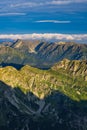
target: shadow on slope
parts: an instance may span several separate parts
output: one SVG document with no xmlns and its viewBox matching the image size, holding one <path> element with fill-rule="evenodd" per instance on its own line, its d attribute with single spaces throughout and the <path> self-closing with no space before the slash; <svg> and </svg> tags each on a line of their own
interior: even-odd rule
<svg viewBox="0 0 87 130">
<path fill-rule="evenodd" d="M 22 68 L 22 67 L 26 65 L 26 64 L 22 64 L 10 63 L 6 63 L 2 62 L 0 65 L 2 67 L 12 66 L 13 67 L 17 69 L 18 70 Z M 29 64 L 32 68 L 33 67 L 43 70 L 47 70 L 51 68 L 51 65 L 38 64 L 34 65 L 27 63 L 28 66 Z"/>
<path fill-rule="evenodd" d="M 83 101 L 77 102 L 72 100 L 68 97 L 62 93 L 58 91 L 54 91 L 49 95 L 43 99 L 40 99 L 33 94 L 34 93 L 29 92 L 25 94 L 18 88 L 12 88 L 1 81 L 0 82 L 0 130 L 78 130 L 87 130 L 87 101 Z"/>
<path fill-rule="evenodd" d="M 1 67 L 12 66 L 17 69 L 19 70 L 20 69 L 25 65 L 13 63 L 6 63 L 2 62 L 0 65 Z"/>
</svg>

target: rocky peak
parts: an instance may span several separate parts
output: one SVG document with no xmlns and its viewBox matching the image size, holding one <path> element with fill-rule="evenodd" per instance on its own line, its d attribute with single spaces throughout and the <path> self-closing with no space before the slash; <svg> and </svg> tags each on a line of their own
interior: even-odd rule
<svg viewBox="0 0 87 130">
<path fill-rule="evenodd" d="M 54 70 L 63 69 L 69 71 L 67 72 L 72 73 L 76 75 L 81 75 L 87 77 L 87 60 L 71 60 L 71 61 L 67 59 L 65 59 L 56 64 L 51 68 Z"/>
</svg>

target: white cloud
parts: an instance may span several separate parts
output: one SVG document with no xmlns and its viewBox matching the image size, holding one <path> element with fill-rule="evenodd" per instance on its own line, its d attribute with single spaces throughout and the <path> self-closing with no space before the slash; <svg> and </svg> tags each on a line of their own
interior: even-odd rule
<svg viewBox="0 0 87 130">
<path fill-rule="evenodd" d="M 57 5 L 63 5 L 71 3 L 71 1 L 70 0 L 64 1 L 60 1 L 62 0 L 58 1 L 55 0 L 48 2 L 48 4 Z"/>
<path fill-rule="evenodd" d="M 51 1 L 48 1 L 44 2 L 46 1 L 38 2 L 40 1 L 34 2 L 36 1 L 28 2 L 23 2 L 11 4 L 10 7 L 22 7 L 20 8 L 27 7 L 33 7 L 38 6 L 51 5 L 66 5 L 72 3 L 80 3 L 87 2 L 87 0 L 49 0 Z"/>
<path fill-rule="evenodd" d="M 32 0 L 32 2 L 26 2 L 28 1 L 22 2 L 18 2 L 20 1 L 13 3 L 11 3 L 9 4 L 11 8 L 19 8 L 17 7 L 22 8 L 35 7 L 37 7 L 40 6 L 38 7 L 43 6 L 47 6 L 56 5 L 54 6 L 61 5 L 66 5 L 74 3 L 82 3 L 87 2 L 87 0 L 55 0 L 41 1 L 41 2 L 38 0 L 39 1 L 34 1 Z"/>
<path fill-rule="evenodd" d="M 54 40 L 61 40 L 65 41 L 63 40 L 74 41 L 87 41 L 87 34 L 64 34 L 52 33 L 48 33 L 40 34 L 35 33 L 31 34 L 4 34 L 0 35 L 0 39 L 26 39 L 39 40 L 43 40 L 41 39 L 46 40 L 51 40 L 49 41 Z"/>
<path fill-rule="evenodd" d="M 64 21 L 52 20 L 39 20 L 41 21 L 36 21 L 34 22 L 41 23 L 70 23 L 72 21 Z"/>
<path fill-rule="evenodd" d="M 87 2 L 87 0 L 53 0 L 49 2 L 48 3 L 48 4 L 57 5 L 64 5 L 74 3 L 80 3 Z"/>
<path fill-rule="evenodd" d="M 25 2 L 23 3 L 12 4 L 9 6 L 14 7 L 23 7 L 21 8 L 26 7 L 33 7 L 43 5 L 43 3 L 30 2 Z"/>
<path fill-rule="evenodd" d="M 22 15 L 26 15 L 26 13 L 0 13 L 0 16 L 13 16 Z"/>
</svg>

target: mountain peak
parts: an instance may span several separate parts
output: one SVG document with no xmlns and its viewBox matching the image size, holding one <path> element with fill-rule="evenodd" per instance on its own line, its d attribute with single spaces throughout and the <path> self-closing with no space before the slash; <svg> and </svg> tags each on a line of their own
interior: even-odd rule
<svg viewBox="0 0 87 130">
<path fill-rule="evenodd" d="M 55 42 L 60 45 L 65 44 L 67 43 L 65 42 L 61 41 L 59 42 Z"/>
</svg>

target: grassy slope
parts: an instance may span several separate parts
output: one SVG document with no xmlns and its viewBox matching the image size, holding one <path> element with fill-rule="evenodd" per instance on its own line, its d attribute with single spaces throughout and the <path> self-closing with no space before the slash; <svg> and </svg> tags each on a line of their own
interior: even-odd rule
<svg viewBox="0 0 87 130">
<path fill-rule="evenodd" d="M 80 100 L 87 100 L 87 81 L 84 80 L 84 78 L 78 75 L 76 76 L 70 73 L 69 75 L 68 71 L 63 69 L 64 68 L 59 68 L 56 70 L 51 69 L 49 70 L 42 70 L 28 66 L 25 66 L 19 70 L 19 71 L 12 67 L 10 67 L 0 68 L 0 80 L 4 81 L 4 82 L 13 87 L 17 87 L 21 88 L 21 90 L 25 93 L 26 93 L 30 91 L 34 93 L 34 94 L 40 98 L 43 98 L 50 94 L 53 90 L 57 90 L 63 93 L 71 98 L 71 99 L 79 101 Z"/>
</svg>

